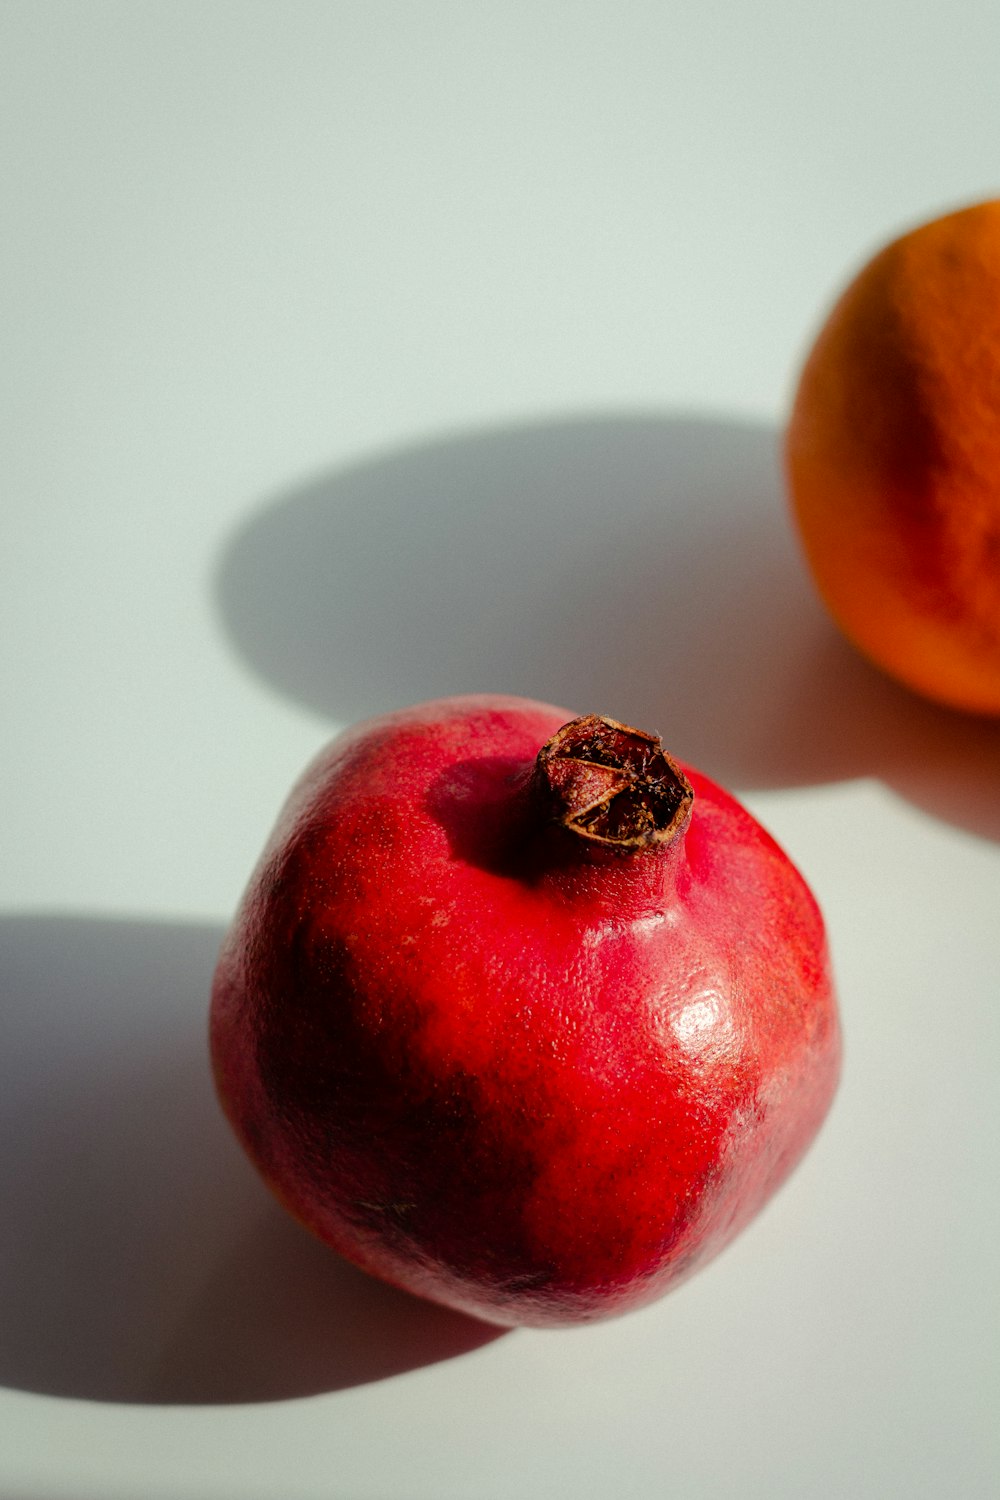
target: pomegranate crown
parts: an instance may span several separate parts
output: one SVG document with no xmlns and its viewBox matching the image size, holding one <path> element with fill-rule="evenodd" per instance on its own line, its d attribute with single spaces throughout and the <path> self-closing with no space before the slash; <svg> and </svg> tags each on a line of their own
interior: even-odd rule
<svg viewBox="0 0 1000 1500">
<path fill-rule="evenodd" d="M 626 852 L 668 843 L 676 837 L 687 821 L 694 798 L 693 789 L 677 763 L 665 751 L 658 737 L 603 716 L 587 715 L 565 725 L 542 746 L 535 764 L 535 784 L 547 803 L 555 821 L 579 837 Z"/>
</svg>

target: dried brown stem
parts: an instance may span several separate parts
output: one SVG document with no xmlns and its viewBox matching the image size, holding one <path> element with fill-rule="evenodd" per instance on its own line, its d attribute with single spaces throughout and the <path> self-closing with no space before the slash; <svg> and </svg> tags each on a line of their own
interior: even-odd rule
<svg viewBox="0 0 1000 1500">
<path fill-rule="evenodd" d="M 628 853 L 671 841 L 686 823 L 695 794 L 680 768 L 664 750 L 659 738 L 602 716 L 590 715 L 566 724 L 539 750 L 534 771 L 534 786 L 547 803 L 554 819 L 572 834 Z"/>
</svg>

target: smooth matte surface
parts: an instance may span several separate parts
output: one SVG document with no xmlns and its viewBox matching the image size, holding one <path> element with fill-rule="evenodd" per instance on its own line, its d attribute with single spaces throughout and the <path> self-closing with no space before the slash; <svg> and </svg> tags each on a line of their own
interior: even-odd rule
<svg viewBox="0 0 1000 1500">
<path fill-rule="evenodd" d="M 832 295 L 875 246 L 907 224 L 996 191 L 998 12 L 989 5 L 850 5 L 822 15 L 776 0 L 728 10 L 645 4 L 248 4 L 5 4 L 0 19 L 3 575 L 0 986 L 0 1493 L 4 1500 L 523 1500 L 793 1500 L 988 1500 L 1000 1484 L 998 1306 L 1000 730 L 920 704 L 854 657 L 821 615 L 788 528 L 775 452 L 796 366 Z M 328 1256 L 275 1209 L 230 1137 L 211 1096 L 204 1036 L 208 983 L 220 934 L 291 779 L 338 725 L 436 692 L 512 691 L 633 720 L 742 795 L 805 871 L 827 915 L 842 1001 L 847 1056 L 841 1095 L 815 1149 L 762 1218 L 712 1266 L 653 1309 L 582 1331 L 502 1334 L 378 1286 Z"/>
</svg>

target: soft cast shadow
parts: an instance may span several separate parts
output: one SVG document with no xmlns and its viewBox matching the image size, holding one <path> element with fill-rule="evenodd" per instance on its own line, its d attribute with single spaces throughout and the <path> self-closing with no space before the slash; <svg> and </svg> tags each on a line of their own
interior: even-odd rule
<svg viewBox="0 0 1000 1500">
<path fill-rule="evenodd" d="M 469 1351 L 501 1331 L 410 1297 L 360 1274 L 297 1227 L 271 1200 L 234 1142 L 213 1097 L 207 1058 L 206 998 L 221 933 L 210 926 L 21 915 L 0 920 L 0 1006 L 4 1019 L 0 1090 L 0 1384 L 39 1392 L 120 1402 L 231 1403 L 282 1399 L 361 1384 Z"/>
<path fill-rule="evenodd" d="M 927 809 L 984 835 L 1000 836 L 1000 728 L 937 709 L 896 686 L 849 649 L 829 623 L 804 570 L 786 513 L 774 429 L 760 424 L 690 417 L 612 415 L 549 422 L 446 438 L 334 473 L 274 499 L 231 539 L 217 571 L 217 597 L 229 639 L 265 680 L 342 723 L 428 697 L 465 692 L 513 692 L 563 705 L 575 712 L 604 712 L 662 734 L 670 751 L 743 791 L 877 774 Z"/>
</svg>

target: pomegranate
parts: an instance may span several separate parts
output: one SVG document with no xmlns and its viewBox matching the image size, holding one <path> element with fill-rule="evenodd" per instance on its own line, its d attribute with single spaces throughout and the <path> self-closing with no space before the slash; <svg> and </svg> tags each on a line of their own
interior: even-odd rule
<svg viewBox="0 0 1000 1500">
<path fill-rule="evenodd" d="M 611 721 L 516 698 L 467 697 L 435 701 L 364 723 L 331 743 L 292 792 L 223 945 L 213 986 L 211 1040 L 220 1099 L 246 1150 L 289 1211 L 342 1255 L 398 1286 L 500 1324 L 561 1325 L 618 1314 L 659 1296 L 724 1246 L 769 1198 L 808 1147 L 830 1104 L 839 1071 L 839 1030 L 821 914 L 803 879 L 763 828 L 724 790 L 669 757 L 656 737 Z"/>
</svg>

